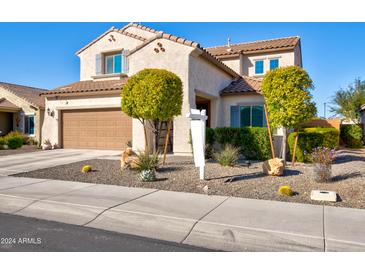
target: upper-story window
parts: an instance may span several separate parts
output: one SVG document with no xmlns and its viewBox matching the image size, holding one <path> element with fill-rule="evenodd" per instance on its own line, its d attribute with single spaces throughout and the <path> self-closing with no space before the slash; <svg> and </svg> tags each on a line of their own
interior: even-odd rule
<svg viewBox="0 0 365 274">
<path fill-rule="evenodd" d="M 270 59 L 270 70 L 271 70 L 275 69 L 279 67 L 279 59 Z"/>
<path fill-rule="evenodd" d="M 256 61 L 255 62 L 255 74 L 263 74 L 264 72 L 264 61 L 262 60 L 258 60 Z"/>
<path fill-rule="evenodd" d="M 110 74 L 121 73 L 122 71 L 122 54 L 114 54 L 112 55 L 105 55 L 104 58 L 105 70 L 105 74 Z"/>
</svg>

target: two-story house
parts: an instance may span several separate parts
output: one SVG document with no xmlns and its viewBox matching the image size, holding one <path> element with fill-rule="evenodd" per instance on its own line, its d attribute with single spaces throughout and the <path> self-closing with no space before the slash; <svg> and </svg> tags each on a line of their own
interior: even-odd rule
<svg viewBox="0 0 365 274">
<path fill-rule="evenodd" d="M 203 48 L 200 44 L 137 24 L 131 23 L 120 29 L 112 28 L 78 51 L 77 55 L 80 59 L 80 81 L 44 93 L 46 113 L 43 125 L 43 140 L 47 139 L 65 148 L 124 149 L 128 141 L 132 141 L 134 150 L 144 149 L 143 129 L 140 122 L 122 113 L 120 109 L 121 103 L 120 92 L 123 85 L 130 76 L 145 68 L 159 68 L 172 71 L 182 79 L 184 96 L 182 114 L 174 119 L 173 128 L 172 149 L 175 154 L 191 154 L 189 140 L 190 120 L 184 115 L 192 108 L 207 109 L 209 127 L 266 126 L 263 109 L 263 98 L 260 94 L 261 77 L 269 70 L 280 66 L 295 65 L 301 66 L 301 50 L 299 37 L 292 37 L 207 48 Z"/>
</svg>

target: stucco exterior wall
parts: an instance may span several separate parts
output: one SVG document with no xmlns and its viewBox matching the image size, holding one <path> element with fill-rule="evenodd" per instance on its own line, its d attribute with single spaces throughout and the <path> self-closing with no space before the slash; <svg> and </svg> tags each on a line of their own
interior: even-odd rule
<svg viewBox="0 0 365 274">
<path fill-rule="evenodd" d="M 189 93 L 189 54 L 192 52 L 193 48 L 164 39 L 157 39 L 136 52 L 129 57 L 129 74 L 132 75 L 146 68 L 156 68 L 169 70 L 179 76 L 183 84 L 183 98 L 182 115 L 175 117 L 174 122 L 173 150 L 175 154 L 191 154 L 191 147 L 189 143 L 189 136 L 190 122 L 185 116 L 188 111 L 189 111 L 191 104 Z M 144 149 L 144 138 L 142 125 L 136 120 L 133 124 L 133 147 L 140 150 Z M 156 53 L 153 48 L 157 47 L 157 43 L 161 43 L 165 50 L 165 52 Z"/>
<path fill-rule="evenodd" d="M 241 55 L 238 57 L 227 59 L 222 59 L 221 61 L 236 72 L 241 75 L 242 75 L 242 70 Z"/>
<path fill-rule="evenodd" d="M 80 109 L 103 108 L 115 108 L 121 106 L 121 100 L 120 96 L 114 95 L 94 96 L 88 95 L 90 96 L 74 97 L 71 96 L 67 97 L 60 97 L 57 99 L 53 97 L 46 98 L 46 109 L 49 107 L 50 111 L 54 111 L 54 117 L 45 113 L 44 117 L 44 121 L 42 131 L 43 132 L 42 139 L 42 143 L 46 140 L 50 140 L 53 146 L 54 144 L 61 145 L 61 111 L 65 109 Z"/>
<path fill-rule="evenodd" d="M 137 39 L 127 36 L 115 31 L 113 31 L 99 40 L 83 51 L 78 55 L 80 59 L 80 80 L 92 80 L 92 76 L 96 76 L 96 54 L 111 52 L 116 51 L 129 50 L 133 49 L 143 42 Z M 115 41 L 109 41 L 110 35 L 114 35 Z"/>
<path fill-rule="evenodd" d="M 34 115 L 34 136 L 32 136 L 38 143 L 41 139 L 41 127 L 43 122 L 39 109 L 35 106 L 31 107 L 32 105 L 27 101 L 4 89 L 0 87 L 0 98 L 3 97 L 15 105 L 22 109 L 20 112 L 14 113 L 13 118 L 13 130 L 19 131 L 24 133 L 25 128 L 24 126 L 25 118 L 24 120 L 25 115 Z M 19 119 L 19 122 L 16 121 Z"/>
<path fill-rule="evenodd" d="M 253 94 L 251 95 L 231 95 L 223 96 L 222 99 L 222 113 L 221 111 L 222 118 L 222 122 L 220 126 L 221 127 L 230 127 L 230 107 L 235 105 L 252 104 L 263 104 L 264 102 L 263 98 L 261 95 L 257 94 Z"/>
<path fill-rule="evenodd" d="M 222 115 L 221 110 L 221 102 L 222 100 L 219 94 L 221 90 L 230 84 L 233 79 L 232 76 L 229 75 L 199 56 L 196 56 L 196 54 L 192 54 L 189 59 L 189 89 L 191 93 L 191 107 L 195 108 L 196 104 L 195 99 L 197 95 L 204 98 L 210 99 L 211 105 L 211 111 L 210 124 L 212 128 L 219 127 L 222 123 L 221 119 Z"/>
<path fill-rule="evenodd" d="M 279 60 L 279 67 L 283 67 L 293 65 L 295 64 L 294 51 L 289 51 L 291 52 L 276 52 L 268 54 L 250 55 L 244 55 L 242 59 L 243 65 L 243 71 L 242 71 L 244 75 L 253 76 L 262 76 L 271 69 L 270 68 L 269 60 L 278 58 Z M 255 75 L 255 61 L 257 61 L 258 60 L 263 60 L 264 62 L 264 73 L 259 75 Z"/>
<path fill-rule="evenodd" d="M 294 65 L 301 67 L 302 67 L 303 64 L 302 63 L 301 49 L 299 45 L 299 43 L 294 49 Z"/>
</svg>

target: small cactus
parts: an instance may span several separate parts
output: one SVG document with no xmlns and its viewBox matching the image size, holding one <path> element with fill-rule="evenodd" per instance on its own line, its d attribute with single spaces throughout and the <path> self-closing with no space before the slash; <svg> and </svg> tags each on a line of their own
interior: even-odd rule
<svg viewBox="0 0 365 274">
<path fill-rule="evenodd" d="M 278 194 L 282 196 L 293 196 L 294 194 L 294 193 L 290 186 L 281 186 L 278 191 Z"/>
<path fill-rule="evenodd" d="M 146 182 L 155 181 L 156 179 L 155 170 L 142 170 L 140 173 L 140 180 L 144 182 Z"/>
<path fill-rule="evenodd" d="M 87 173 L 91 171 L 92 171 L 92 167 L 89 165 L 85 165 L 84 167 L 83 165 L 81 172 L 83 173 Z"/>
</svg>

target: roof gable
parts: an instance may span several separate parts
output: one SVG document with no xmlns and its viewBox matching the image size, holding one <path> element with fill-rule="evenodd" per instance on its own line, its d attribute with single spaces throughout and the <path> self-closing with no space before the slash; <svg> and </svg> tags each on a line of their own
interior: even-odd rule
<svg viewBox="0 0 365 274">
<path fill-rule="evenodd" d="M 17 96 L 22 99 L 26 101 L 30 104 L 35 106 L 43 108 L 44 106 L 44 99 L 39 95 L 47 91 L 46 89 L 37 88 L 33 87 L 26 86 L 13 84 L 8 83 L 0 82 L 0 87 L 1 87 Z"/>
</svg>

